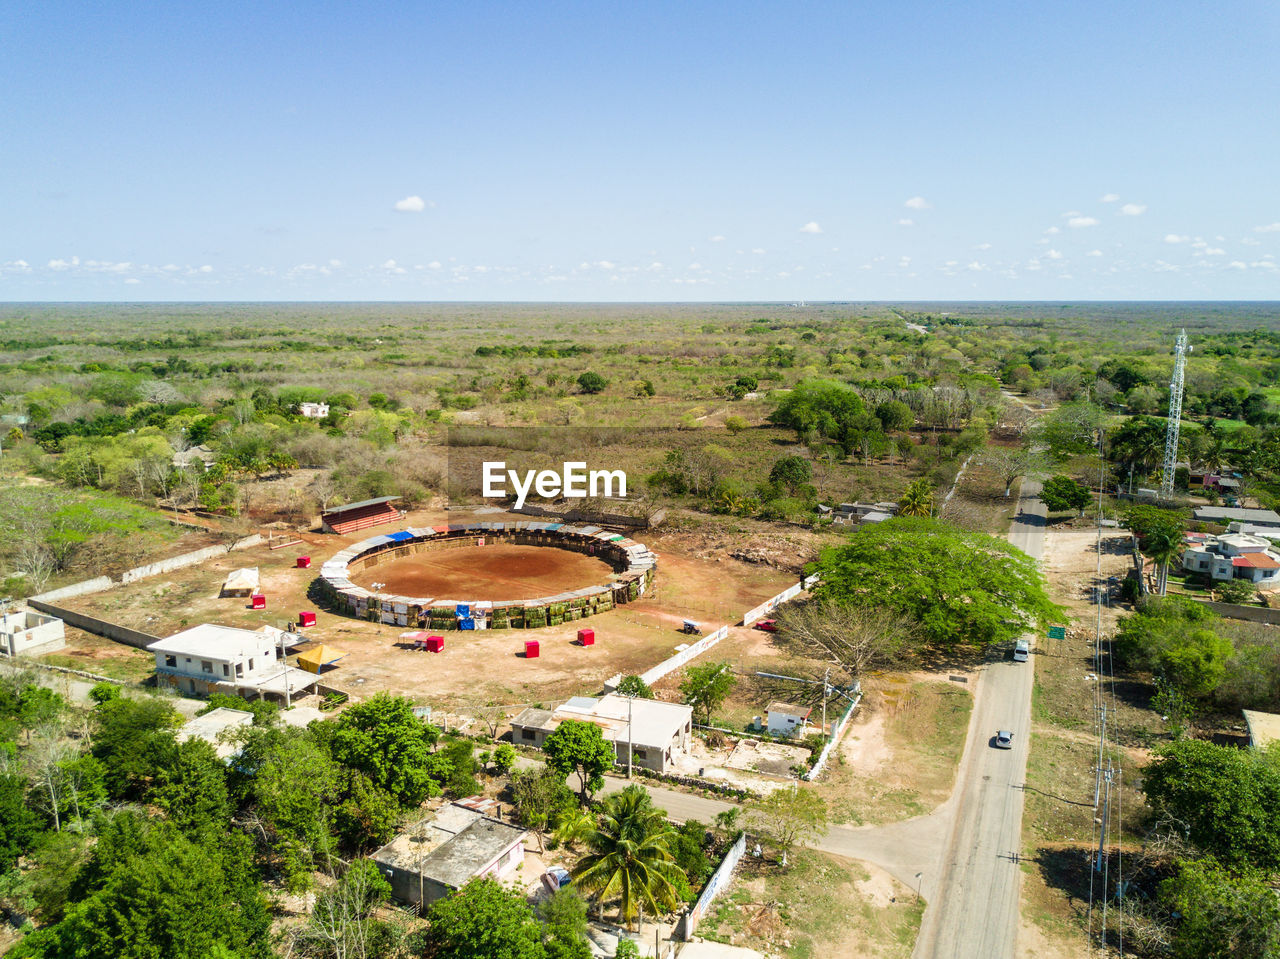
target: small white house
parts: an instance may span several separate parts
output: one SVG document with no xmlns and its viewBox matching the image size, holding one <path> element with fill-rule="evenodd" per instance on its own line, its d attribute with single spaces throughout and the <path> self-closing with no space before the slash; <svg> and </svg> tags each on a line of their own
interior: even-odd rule
<svg viewBox="0 0 1280 959">
<path fill-rule="evenodd" d="M 65 646 L 65 632 L 63 620 L 28 610 L 21 610 L 0 616 L 0 653 L 9 657 L 24 653 L 37 655 L 61 649 Z"/>
<path fill-rule="evenodd" d="M 766 728 L 769 734 L 777 736 L 795 736 L 802 735 L 812 711 L 811 708 L 778 702 L 769 703 L 767 710 Z"/>
<path fill-rule="evenodd" d="M 330 409 L 329 404 L 320 402 L 304 402 L 299 404 L 299 410 L 302 416 L 315 419 L 323 419 L 329 415 Z"/>
<path fill-rule="evenodd" d="M 1185 570 L 1203 574 L 1219 581 L 1242 579 L 1264 588 L 1280 584 L 1280 556 L 1269 539 L 1244 533 L 1227 533 L 1219 536 L 1192 534 L 1187 537 L 1187 547 L 1183 554 L 1182 565 Z"/>
</svg>

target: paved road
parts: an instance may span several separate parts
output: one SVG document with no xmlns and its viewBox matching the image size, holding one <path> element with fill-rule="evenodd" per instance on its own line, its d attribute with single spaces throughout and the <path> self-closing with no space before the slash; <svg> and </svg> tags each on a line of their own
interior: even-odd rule
<svg viewBox="0 0 1280 959">
<path fill-rule="evenodd" d="M 1024 664 L 1001 659 L 987 664 L 979 680 L 966 746 L 951 799 L 952 824 L 933 870 L 937 878 L 924 882 L 928 904 L 912 959 L 1013 959 L 1018 926 L 1021 871 L 1016 858 L 1019 851 L 1025 775 L 1027 760 L 1034 658 Z M 1010 529 L 1009 540 L 1037 560 L 1043 557 L 1045 511 L 1038 499 L 1039 483 L 1029 480 L 1023 482 L 1019 515 Z M 1014 731 L 1014 748 L 1009 751 L 993 749 L 989 743 L 997 728 Z"/>
</svg>

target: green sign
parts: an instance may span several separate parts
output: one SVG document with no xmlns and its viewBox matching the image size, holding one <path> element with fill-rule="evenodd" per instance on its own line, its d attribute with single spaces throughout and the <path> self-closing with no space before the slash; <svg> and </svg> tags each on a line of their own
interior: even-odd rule
<svg viewBox="0 0 1280 959">
<path fill-rule="evenodd" d="M 1065 626 L 1060 625 L 1056 626 L 1050 626 L 1048 629 L 1048 638 L 1052 639 L 1061 640 L 1065 639 Z"/>
</svg>

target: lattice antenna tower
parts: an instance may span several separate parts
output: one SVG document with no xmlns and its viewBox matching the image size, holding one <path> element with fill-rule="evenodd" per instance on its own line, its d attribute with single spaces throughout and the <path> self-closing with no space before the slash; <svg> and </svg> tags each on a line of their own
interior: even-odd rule
<svg viewBox="0 0 1280 959">
<path fill-rule="evenodd" d="M 1184 328 L 1177 337 L 1175 349 L 1175 363 L 1170 385 L 1170 396 L 1161 488 L 1161 498 L 1171 498 L 1173 493 L 1176 468 L 1181 413 L 1184 391 L 1185 355 L 1191 351 Z"/>
</svg>

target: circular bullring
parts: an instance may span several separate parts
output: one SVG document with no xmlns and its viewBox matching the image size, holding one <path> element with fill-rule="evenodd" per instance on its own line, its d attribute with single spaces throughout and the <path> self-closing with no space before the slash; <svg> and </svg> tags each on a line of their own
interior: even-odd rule
<svg viewBox="0 0 1280 959">
<path fill-rule="evenodd" d="M 599 527 L 543 522 L 485 522 L 410 529 L 367 539 L 342 550 L 323 565 L 319 581 L 323 592 L 340 610 L 360 618 L 429 630 L 535 628 L 581 619 L 639 598 L 649 589 L 656 567 L 655 557 L 644 545 Z"/>
</svg>

